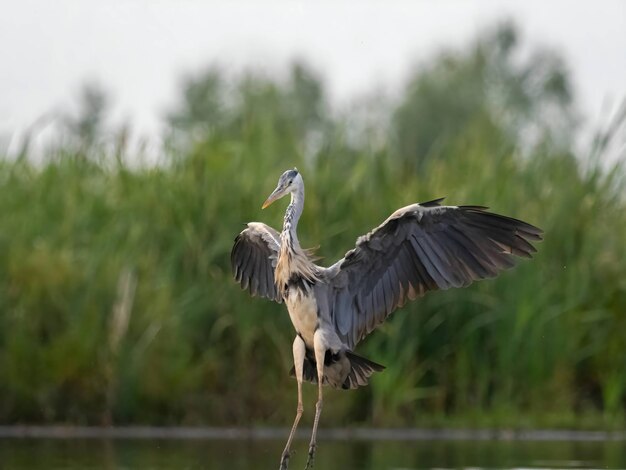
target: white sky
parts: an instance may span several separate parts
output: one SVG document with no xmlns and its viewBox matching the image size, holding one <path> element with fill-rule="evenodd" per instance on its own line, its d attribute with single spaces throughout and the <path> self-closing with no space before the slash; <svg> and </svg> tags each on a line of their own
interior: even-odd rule
<svg viewBox="0 0 626 470">
<path fill-rule="evenodd" d="M 95 79 L 113 94 L 116 117 L 130 122 L 137 134 L 156 135 L 165 110 L 171 107 L 178 95 L 181 76 L 215 63 L 234 71 L 250 65 L 272 72 L 283 70 L 291 58 L 302 57 L 324 76 L 332 101 L 340 103 L 372 88 L 383 88 L 391 92 L 400 88 L 411 68 L 443 47 L 461 47 L 500 19 L 509 18 L 518 22 L 526 46 L 545 45 L 562 52 L 572 72 L 580 108 L 593 124 L 597 124 L 626 97 L 626 1 L 405 1 L 283 1 L 255 2 L 241 1 L 91 0 L 17 1 L 0 0 L 0 136 L 13 136 L 13 148 L 20 134 L 46 112 L 69 107 L 81 83 Z"/>
</svg>

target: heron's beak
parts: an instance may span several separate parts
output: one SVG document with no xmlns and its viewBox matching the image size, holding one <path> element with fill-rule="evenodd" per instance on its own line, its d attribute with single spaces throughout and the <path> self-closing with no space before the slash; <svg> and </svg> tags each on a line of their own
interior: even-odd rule
<svg viewBox="0 0 626 470">
<path fill-rule="evenodd" d="M 281 188 L 276 188 L 265 201 L 262 206 L 262 210 L 266 208 L 274 202 L 279 199 L 283 196 Z"/>
</svg>

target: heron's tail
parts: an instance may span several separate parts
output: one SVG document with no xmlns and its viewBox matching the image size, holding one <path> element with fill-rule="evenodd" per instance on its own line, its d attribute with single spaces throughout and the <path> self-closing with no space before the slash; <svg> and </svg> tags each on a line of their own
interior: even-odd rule
<svg viewBox="0 0 626 470">
<path fill-rule="evenodd" d="M 324 384 L 332 386 L 333 388 L 352 389 L 367 385 L 369 381 L 369 377 L 375 372 L 379 372 L 385 369 L 385 367 L 370 360 L 346 350 L 335 356 L 330 356 L 327 364 L 325 361 L 325 369 Z M 303 380 L 316 384 L 318 382 L 317 377 L 316 362 L 305 356 L 303 367 Z M 295 377 L 295 369 L 293 366 L 290 371 L 290 376 Z M 344 372 L 349 368 L 349 372 Z"/>
<path fill-rule="evenodd" d="M 346 350 L 346 355 L 351 364 L 351 369 L 347 377 L 342 385 L 342 389 L 354 389 L 368 384 L 370 376 L 375 372 L 379 372 L 385 369 L 385 367 L 368 359 Z"/>
</svg>

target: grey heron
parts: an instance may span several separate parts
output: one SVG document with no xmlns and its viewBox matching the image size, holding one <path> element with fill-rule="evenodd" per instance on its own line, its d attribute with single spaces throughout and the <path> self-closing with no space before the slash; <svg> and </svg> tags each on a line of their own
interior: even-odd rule
<svg viewBox="0 0 626 470">
<path fill-rule="evenodd" d="M 315 265 L 310 251 L 302 248 L 298 240 L 297 227 L 304 205 L 304 182 L 297 168 L 282 173 L 275 189 L 264 202 L 262 208 L 289 194 L 292 199 L 285 212 L 282 233 L 261 222 L 252 222 L 236 237 L 231 256 L 234 278 L 253 296 L 257 295 L 286 305 L 296 334 L 293 344 L 294 366 L 291 371 L 297 381 L 298 398 L 296 416 L 280 461 L 280 469 L 287 470 L 292 440 L 303 412 L 302 383 L 307 381 L 318 385 L 318 394 L 306 468 L 312 466 L 316 449 L 316 437 L 323 401 L 323 385 L 344 389 L 352 389 L 367 385 L 371 375 L 385 368 L 354 353 L 355 346 L 379 325 L 397 308 L 429 291 L 468 286 L 472 281 L 494 277 L 500 272 L 514 265 L 513 256 L 530 258 L 536 250 L 530 242 L 542 240 L 542 230 L 523 221 L 489 212 L 484 206 L 444 206 L 441 199 L 407 206 L 397 210 L 375 229 L 357 239 L 355 247 L 329 268 Z"/>
</svg>

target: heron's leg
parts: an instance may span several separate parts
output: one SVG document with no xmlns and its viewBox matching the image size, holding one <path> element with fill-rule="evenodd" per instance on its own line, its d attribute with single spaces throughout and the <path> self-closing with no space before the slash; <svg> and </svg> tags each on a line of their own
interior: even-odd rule
<svg viewBox="0 0 626 470">
<path fill-rule="evenodd" d="M 290 448 L 292 441 L 294 435 L 303 412 L 302 395 L 303 369 L 303 364 L 305 356 L 305 342 L 297 335 L 293 343 L 293 352 L 295 373 L 298 389 L 298 400 L 296 416 L 289 436 L 284 450 L 281 457 L 280 470 L 287 470 L 290 453 Z"/>
<path fill-rule="evenodd" d="M 318 381 L 318 400 L 316 404 L 316 411 L 314 421 L 307 462 L 305 470 L 312 468 L 315 456 L 316 446 L 316 437 L 318 425 L 323 403 L 323 392 L 324 362 L 326 350 L 326 346 L 324 340 L 322 331 L 318 329 L 314 336 L 314 349 L 317 367 Z"/>
</svg>

